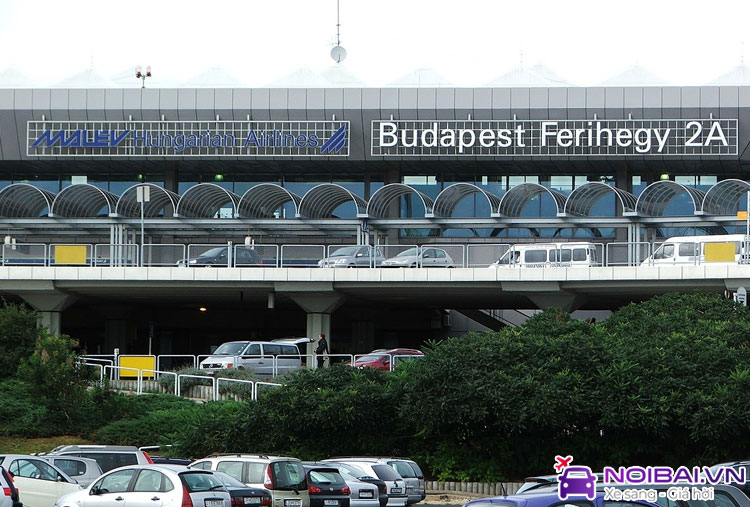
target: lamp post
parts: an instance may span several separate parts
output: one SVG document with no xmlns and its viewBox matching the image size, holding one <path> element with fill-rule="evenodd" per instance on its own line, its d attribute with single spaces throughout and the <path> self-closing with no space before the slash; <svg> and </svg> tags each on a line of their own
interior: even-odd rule
<svg viewBox="0 0 750 507">
<path fill-rule="evenodd" d="M 142 70 L 141 66 L 140 65 L 135 68 L 135 77 L 142 80 L 142 89 L 145 88 L 145 79 L 152 76 L 151 67 L 150 65 L 146 67 L 145 74 Z"/>
<path fill-rule="evenodd" d="M 147 185 L 140 185 L 136 187 L 136 196 L 137 200 L 140 204 L 141 212 L 141 256 L 140 263 L 143 267 L 144 247 L 144 240 L 145 236 L 144 231 L 144 217 L 145 213 L 144 211 L 145 203 L 150 201 L 150 187 Z"/>
</svg>

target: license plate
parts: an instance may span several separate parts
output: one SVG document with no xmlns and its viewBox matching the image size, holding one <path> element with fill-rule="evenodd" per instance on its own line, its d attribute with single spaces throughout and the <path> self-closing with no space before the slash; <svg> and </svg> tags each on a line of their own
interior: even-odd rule
<svg viewBox="0 0 750 507">
<path fill-rule="evenodd" d="M 391 493 L 395 493 L 399 494 L 402 493 L 402 488 L 391 488 Z"/>
<path fill-rule="evenodd" d="M 302 503 L 301 499 L 285 499 L 284 502 L 285 507 L 301 507 Z"/>
<path fill-rule="evenodd" d="M 337 500 L 324 500 L 324 505 L 328 505 L 335 506 L 339 505 L 339 501 Z"/>
<path fill-rule="evenodd" d="M 206 499 L 204 502 L 205 507 L 222 507 L 225 505 L 224 504 L 223 500 L 217 499 Z"/>
<path fill-rule="evenodd" d="M 253 504 L 260 504 L 262 500 L 258 497 L 244 497 L 244 504 L 248 505 L 248 504 L 252 505 Z"/>
<path fill-rule="evenodd" d="M 406 489 L 408 494 L 409 493 L 410 493 L 414 491 L 414 487 L 407 487 Z"/>
<path fill-rule="evenodd" d="M 359 498 L 370 498 L 370 499 L 374 497 L 373 491 L 360 491 L 359 494 Z"/>
</svg>

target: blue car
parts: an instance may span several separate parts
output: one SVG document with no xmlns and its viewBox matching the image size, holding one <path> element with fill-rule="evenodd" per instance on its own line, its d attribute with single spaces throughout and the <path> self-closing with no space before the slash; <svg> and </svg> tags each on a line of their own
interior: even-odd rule
<svg viewBox="0 0 750 507">
<path fill-rule="evenodd" d="M 500 497 L 491 497 L 472 500 L 464 504 L 463 507 L 561 507 L 565 506 L 588 507 L 660 507 L 658 503 L 646 501 L 626 501 L 622 500 L 618 501 L 605 501 L 603 492 L 597 492 L 592 501 L 583 496 L 579 498 L 570 497 L 566 502 L 560 499 L 556 490 L 553 492 L 530 492 L 520 495 L 512 495 Z"/>
</svg>

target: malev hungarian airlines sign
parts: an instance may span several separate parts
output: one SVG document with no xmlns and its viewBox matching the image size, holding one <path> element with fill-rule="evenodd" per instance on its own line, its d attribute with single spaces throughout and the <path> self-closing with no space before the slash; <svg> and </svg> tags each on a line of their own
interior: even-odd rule
<svg viewBox="0 0 750 507">
<path fill-rule="evenodd" d="M 419 120 L 377 120 L 372 122 L 372 142 L 371 155 L 376 156 L 412 156 L 421 157 L 444 156 L 494 157 L 513 156 L 543 156 L 548 157 L 565 156 L 692 156 L 737 155 L 738 128 L 736 119 L 711 119 L 545 120 L 455 120 L 441 121 Z"/>
<path fill-rule="evenodd" d="M 116 122 L 96 121 L 70 122 L 29 121 L 27 129 L 27 156 L 77 157 L 222 157 L 288 157 L 349 156 L 349 121 L 138 121 Z"/>
</svg>

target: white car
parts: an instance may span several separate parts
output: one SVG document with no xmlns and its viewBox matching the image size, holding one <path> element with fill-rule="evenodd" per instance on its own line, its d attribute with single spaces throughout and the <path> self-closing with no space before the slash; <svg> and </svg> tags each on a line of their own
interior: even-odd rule
<svg viewBox="0 0 750 507">
<path fill-rule="evenodd" d="M 25 507 L 52 507 L 60 496 L 70 492 L 76 492 L 81 490 L 81 486 L 61 470 L 38 456 L 5 454 L 0 456 L 0 464 L 13 475 L 15 484 L 19 491 L 20 500 Z"/>
<path fill-rule="evenodd" d="M 394 257 L 388 258 L 381 263 L 381 267 L 409 267 L 414 268 L 418 267 L 429 268 L 436 267 L 455 268 L 456 264 L 450 255 L 444 250 L 440 248 L 427 247 L 420 248 L 411 248 L 400 253 Z"/>
<path fill-rule="evenodd" d="M 103 472 L 96 460 L 90 458 L 86 458 L 74 456 L 61 456 L 43 455 L 42 458 L 56 466 L 83 487 L 87 486 L 103 474 Z"/>
<path fill-rule="evenodd" d="M 337 463 L 342 463 L 355 466 L 359 469 L 363 470 L 367 475 L 376 477 L 386 483 L 388 498 L 387 507 L 403 507 L 407 505 L 408 499 L 405 481 L 395 470 L 382 459 L 372 458 L 334 458 L 320 461 L 323 463 L 334 465 Z"/>
<path fill-rule="evenodd" d="M 201 470 L 193 470 L 177 465 L 132 465 L 113 470 L 104 475 L 87 488 L 80 491 L 64 495 L 55 503 L 55 507 L 96 507 L 119 506 L 198 507 L 231 507 L 231 497 L 222 482 L 209 471 Z"/>
<path fill-rule="evenodd" d="M 220 369 L 229 369 L 233 368 L 250 370 L 259 375 L 271 376 L 302 369 L 301 355 L 297 343 L 265 341 L 235 341 L 222 343 L 211 355 L 200 361 L 199 368 L 210 374 Z M 297 341 L 309 342 L 309 339 L 305 338 Z"/>
</svg>

